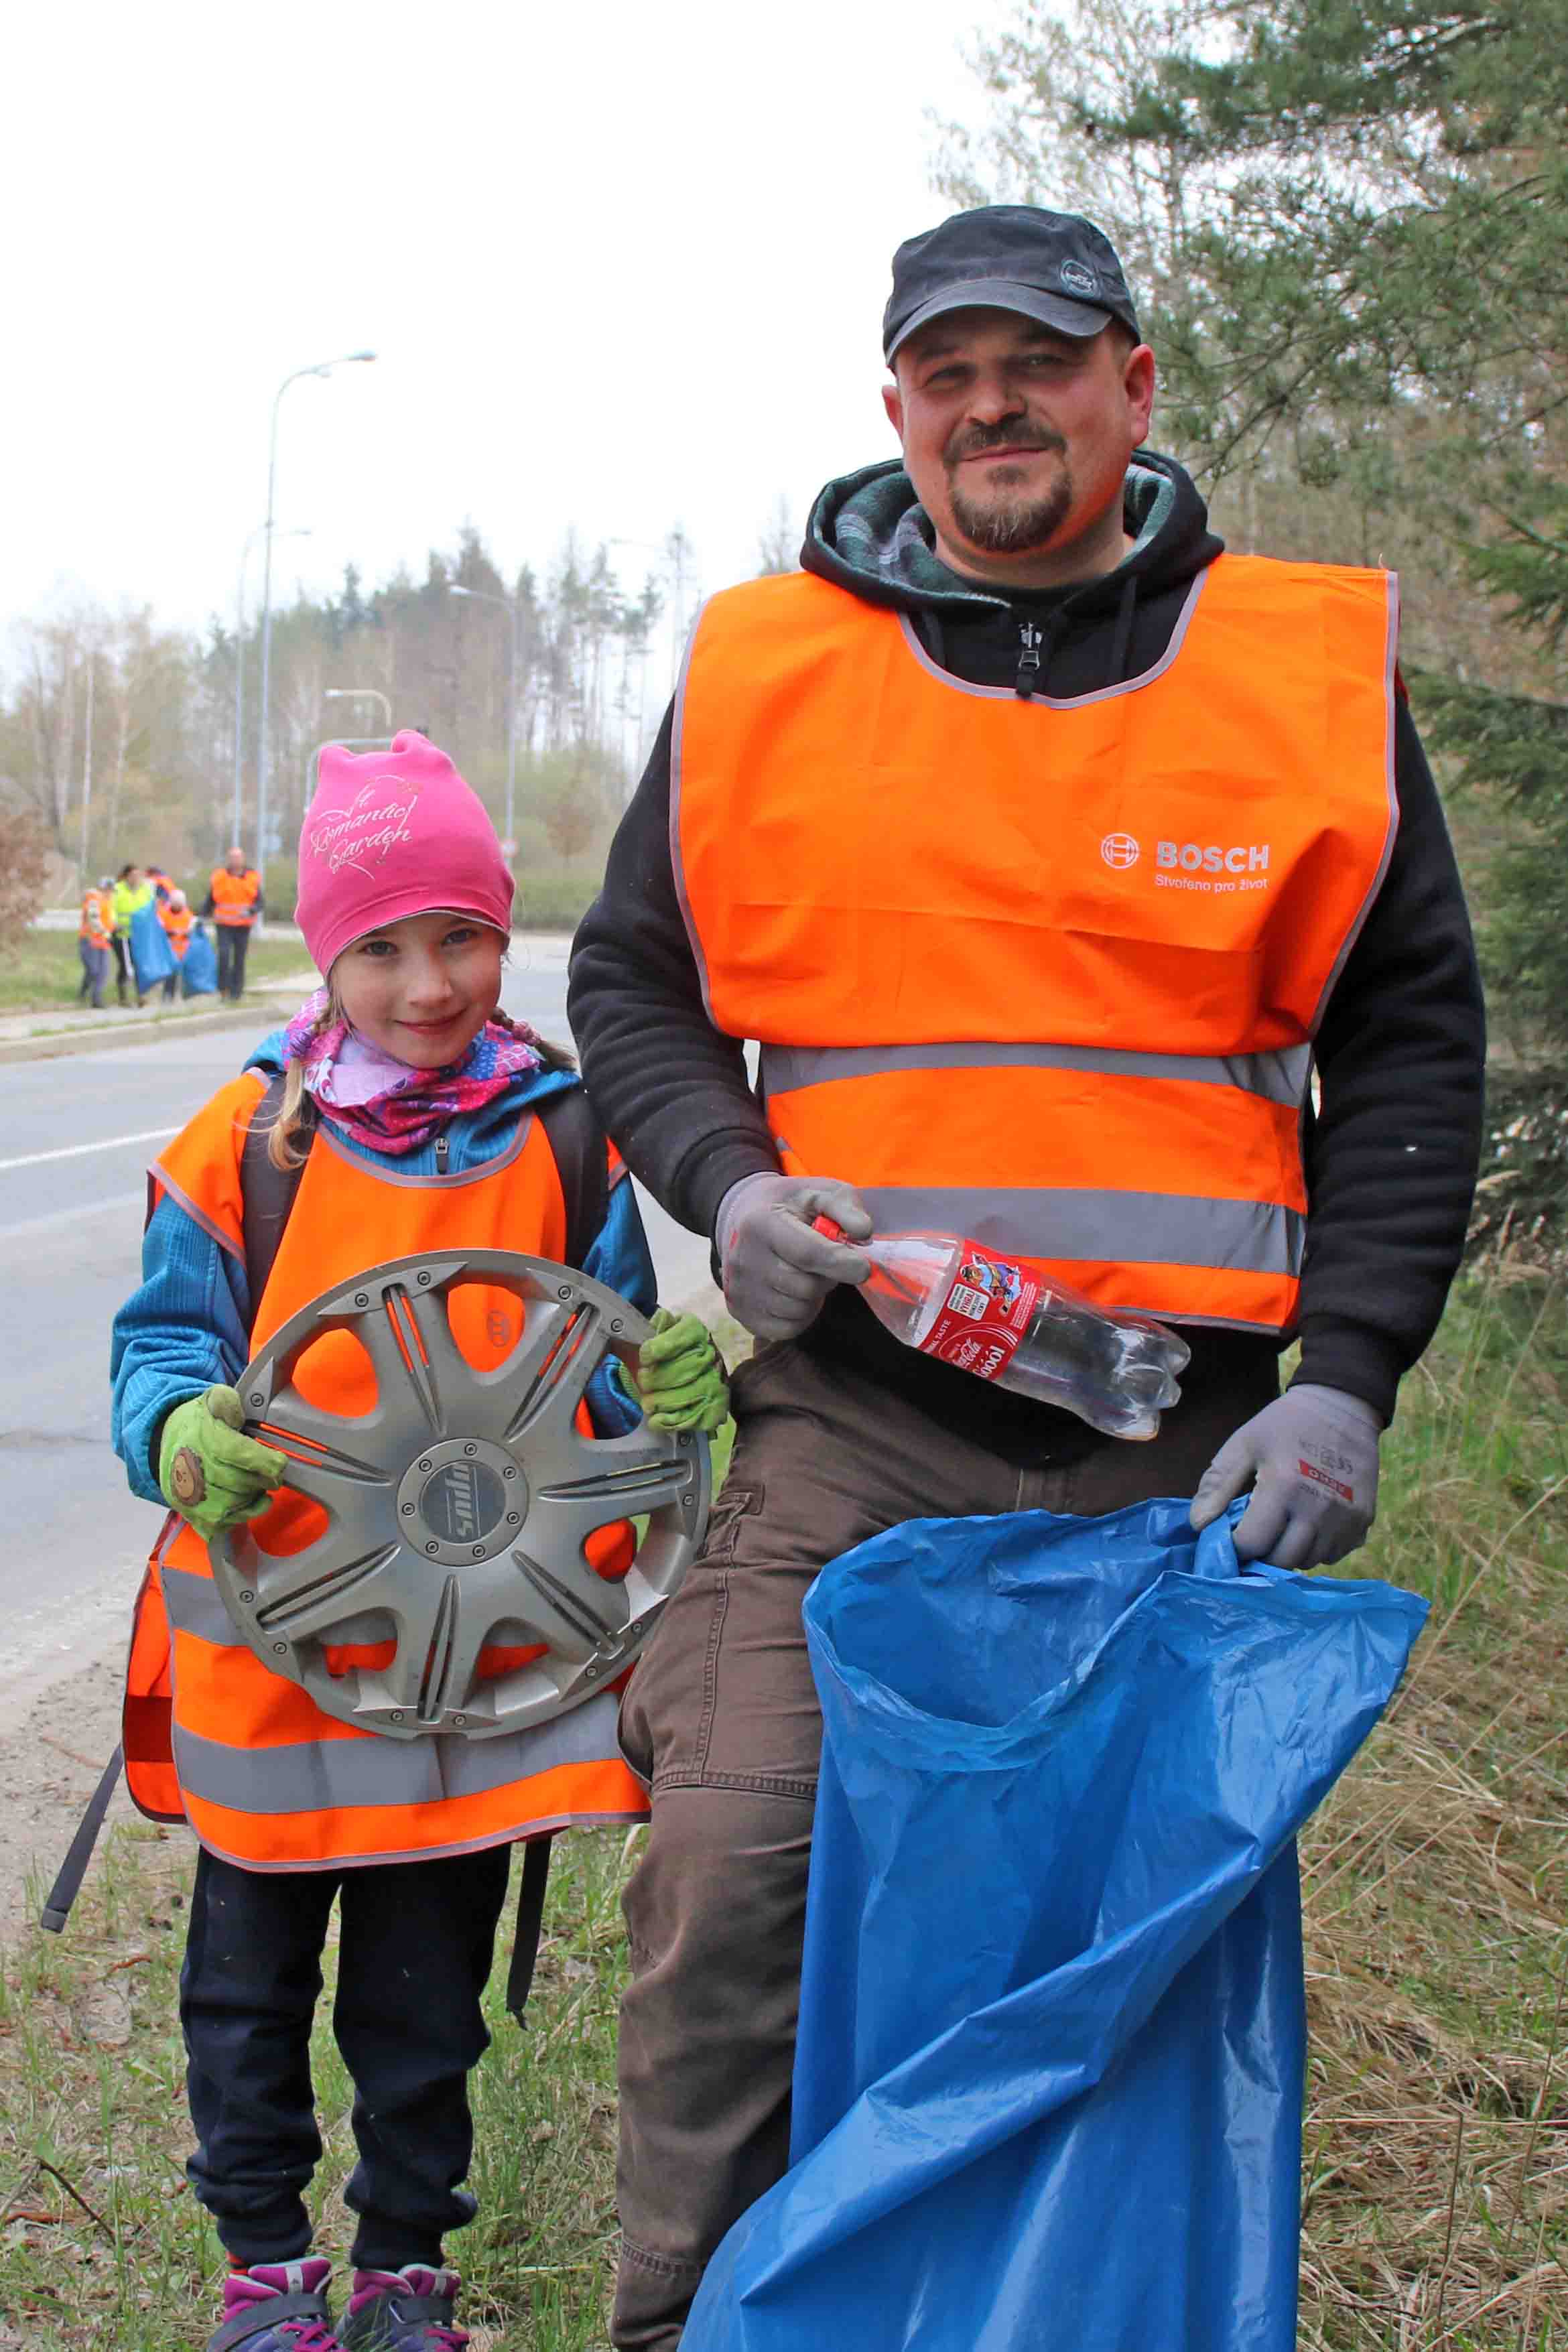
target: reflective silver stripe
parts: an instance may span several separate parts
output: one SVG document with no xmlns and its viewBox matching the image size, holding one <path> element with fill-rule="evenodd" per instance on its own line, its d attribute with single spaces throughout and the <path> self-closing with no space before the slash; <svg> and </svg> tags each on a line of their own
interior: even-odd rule
<svg viewBox="0 0 1568 2352">
<path fill-rule="evenodd" d="M 617 1762 L 617 1701 L 613 1694 L 600 1693 L 547 1725 L 483 1741 L 437 1735 L 405 1742 L 376 1738 L 298 1742 L 252 1748 L 227 1746 L 174 1725 L 174 1749 L 181 1787 L 191 1795 L 237 1811 L 266 1815 L 307 1812 L 338 1807 L 411 1804 L 479 1794 L 560 1766 Z M 164 1567 L 162 1577 L 170 1623 L 179 1631 L 219 1646 L 242 1646 L 214 1580 L 194 1572 Z"/>
<path fill-rule="evenodd" d="M 992 1043 L 960 1041 L 844 1048 L 764 1045 L 761 1051 L 764 1090 L 770 1096 L 797 1088 L 899 1070 L 1017 1067 L 1073 1070 L 1095 1074 L 1231 1087 L 1295 1110 L 1304 1098 L 1310 1070 L 1310 1047 L 1306 1045 L 1259 1054 L 1212 1056 L 1147 1054 L 1106 1047 L 1037 1043 Z"/>
<path fill-rule="evenodd" d="M 181 1788 L 188 1796 L 248 1815 L 279 1816 L 350 1808 L 409 1806 L 482 1794 L 565 1765 L 613 1764 L 621 1760 L 616 1734 L 618 1705 L 614 1694 L 600 1693 L 553 1721 L 529 1731 L 473 1742 L 453 1735 L 435 1735 L 405 1742 L 374 1737 L 247 1748 L 231 1747 L 173 1726 L 174 1754 Z"/>
<path fill-rule="evenodd" d="M 241 1638 L 224 1604 L 216 1584 L 211 1577 L 166 1566 L 161 1570 L 166 1610 L 172 1627 L 216 1645 L 242 1646 Z"/>
<path fill-rule="evenodd" d="M 700 607 L 684 648 L 673 702 L 668 811 L 668 835 L 672 873 L 678 902 L 700 980 L 704 1008 L 712 1021 L 710 976 L 700 929 L 689 900 L 681 842 L 681 822 L 684 772 L 685 723 L 690 667 L 698 636 L 706 610 L 706 602 Z"/>
<path fill-rule="evenodd" d="M 1297 1277 L 1300 1271 L 1305 1242 L 1305 1217 L 1283 1205 L 1203 1197 L 1090 1189 L 894 1188 L 858 1187 L 879 1231 L 931 1230 L 969 1236 L 993 1247 L 1055 1261 L 1083 1260 L 1127 1265 L 1163 1264 Z"/>
</svg>

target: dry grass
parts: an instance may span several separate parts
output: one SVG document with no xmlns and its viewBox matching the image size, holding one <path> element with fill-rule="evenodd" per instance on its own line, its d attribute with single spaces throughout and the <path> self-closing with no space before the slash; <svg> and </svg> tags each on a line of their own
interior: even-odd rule
<svg viewBox="0 0 1568 2352">
<path fill-rule="evenodd" d="M 1563 1839 L 1568 1721 L 1568 1328 L 1555 1292 L 1493 1275 L 1458 1297 L 1436 1349 L 1407 1387 L 1388 1462 L 1381 1526 L 1357 1569 L 1427 1592 L 1433 1621 L 1390 1716 L 1303 1839 L 1310 2031 L 1301 2344 L 1329 2351 L 1436 2352 L 1446 2347 L 1537 2352 L 1568 2344 L 1568 1856 Z"/>
</svg>

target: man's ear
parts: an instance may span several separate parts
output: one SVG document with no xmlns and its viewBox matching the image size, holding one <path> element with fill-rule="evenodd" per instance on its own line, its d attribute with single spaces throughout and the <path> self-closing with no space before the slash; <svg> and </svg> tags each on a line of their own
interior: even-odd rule
<svg viewBox="0 0 1568 2352">
<path fill-rule="evenodd" d="M 1146 345 L 1139 345 L 1129 354 L 1124 373 L 1124 385 L 1139 446 L 1146 440 L 1150 428 L 1155 389 L 1156 368 L 1153 352 Z"/>
<path fill-rule="evenodd" d="M 882 386 L 882 397 L 887 416 L 901 444 L 903 440 L 903 405 L 899 387 L 896 381 Z"/>
</svg>

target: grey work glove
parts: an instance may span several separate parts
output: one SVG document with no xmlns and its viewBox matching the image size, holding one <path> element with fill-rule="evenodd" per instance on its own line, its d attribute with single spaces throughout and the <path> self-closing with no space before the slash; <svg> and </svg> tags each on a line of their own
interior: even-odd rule
<svg viewBox="0 0 1568 2352">
<path fill-rule="evenodd" d="M 1365 1402 L 1331 1387 L 1300 1382 L 1243 1425 L 1218 1452 L 1200 1482 L 1190 1513 L 1191 1526 L 1199 1532 L 1216 1519 L 1233 1500 L 1250 1486 L 1254 1495 L 1234 1534 L 1237 1551 L 1242 1558 L 1261 1558 L 1282 1569 L 1303 1570 L 1342 1560 L 1363 1543 L 1374 1519 L 1382 1417 Z"/>
<path fill-rule="evenodd" d="M 812 1219 L 825 1213 L 842 1228 L 850 1242 L 870 1238 L 873 1222 L 854 1189 L 842 1181 L 758 1172 L 733 1184 L 721 1201 L 714 1234 L 726 1303 L 734 1318 L 759 1339 L 779 1340 L 795 1338 L 813 1322 L 828 1291 L 838 1283 L 863 1284 L 870 1273 L 869 1261 L 854 1249 L 812 1231 Z"/>
</svg>

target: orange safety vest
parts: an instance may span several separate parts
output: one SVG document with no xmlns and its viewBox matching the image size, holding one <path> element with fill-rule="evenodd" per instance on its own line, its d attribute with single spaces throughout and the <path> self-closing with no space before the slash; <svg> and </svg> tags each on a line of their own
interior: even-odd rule
<svg viewBox="0 0 1568 2352">
<path fill-rule="evenodd" d="M 881 1229 L 943 1229 L 1032 1259 L 1107 1307 L 1277 1333 L 1296 1315 L 1308 1203 L 1301 1146 L 1316 1024 L 1384 873 L 1398 815 L 1392 778 L 1396 583 L 1384 572 L 1222 555 L 1194 581 L 1166 654 L 1142 677 L 1067 700 L 971 685 L 931 662 L 906 618 L 805 573 L 760 581 L 718 594 L 700 616 L 678 698 L 670 831 L 679 891 L 712 1022 L 730 1035 L 759 1039 L 769 1123 L 785 1166 L 855 1182 Z"/>
<path fill-rule="evenodd" d="M 398 1742 L 326 1715 L 298 1685 L 272 1672 L 237 1636 L 214 1580 L 205 1541 L 171 1513 L 152 1555 L 135 1610 L 122 1722 L 128 1787 L 140 1810 L 156 1819 L 186 1820 L 207 1849 L 247 1868 L 303 1869 L 457 1853 L 578 1823 L 646 1819 L 647 1796 L 619 1756 L 616 1694 L 608 1689 L 540 1728 L 470 1742 L 449 1734 Z M 251 1329 L 256 1348 L 302 1306 L 376 1262 L 454 1247 L 512 1249 L 562 1261 L 567 1216 L 554 1157 L 541 1124 L 525 1116 L 510 1146 L 492 1162 L 460 1175 L 423 1179 L 376 1171 L 319 1124 Z M 264 1082 L 252 1071 L 226 1086 L 171 1145 L 151 1173 L 153 1200 L 166 1192 L 243 1264 L 241 1151 Z M 310 1402 L 349 1415 L 374 1408 L 376 1386 L 369 1358 L 350 1333 L 331 1332 L 316 1343 L 295 1374 Z M 518 1302 L 507 1293 L 478 1284 L 458 1286 L 449 1303 L 453 1333 L 463 1354 L 480 1370 L 501 1361 L 517 1339 Z M 283 1555 L 311 1538 L 319 1507 L 285 1489 L 252 1529 L 264 1551 Z M 633 1553 L 630 1529 L 603 1528 L 585 1549 L 601 1575 L 624 1576 Z M 333 1668 L 389 1663 L 391 1644 L 363 1643 L 327 1652 Z M 482 1651 L 479 1669 L 495 1675 L 526 1662 L 537 1650 Z"/>
<path fill-rule="evenodd" d="M 230 874 L 226 868 L 219 868 L 211 875 L 210 888 L 216 921 L 224 926 L 249 927 L 255 920 L 255 904 L 260 894 L 260 879 L 254 869 L 247 869 L 238 876 Z"/>
<path fill-rule="evenodd" d="M 186 951 L 189 937 L 195 919 L 189 907 L 175 910 L 164 902 L 158 905 L 159 919 L 169 939 L 170 945 L 177 959 L 183 959 Z"/>
<path fill-rule="evenodd" d="M 93 945 L 108 946 L 115 929 L 112 900 L 109 893 L 96 888 L 89 888 L 84 895 L 78 934 Z"/>
</svg>

